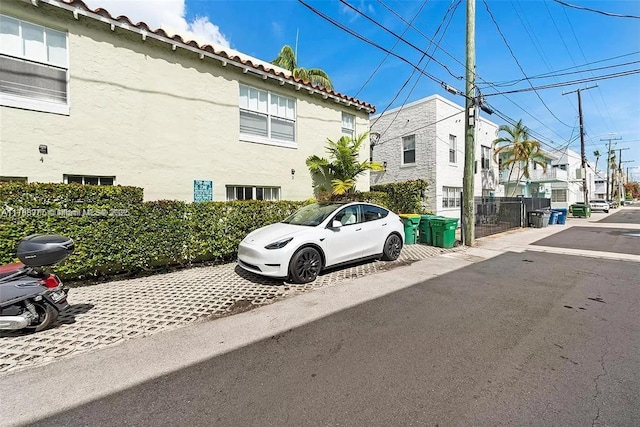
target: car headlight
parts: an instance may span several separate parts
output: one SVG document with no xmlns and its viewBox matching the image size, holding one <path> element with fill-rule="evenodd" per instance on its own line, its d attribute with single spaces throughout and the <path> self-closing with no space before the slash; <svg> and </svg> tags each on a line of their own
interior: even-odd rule
<svg viewBox="0 0 640 427">
<path fill-rule="evenodd" d="M 288 244 L 293 238 L 294 237 L 290 237 L 290 238 L 283 239 L 267 245 L 266 244 L 265 249 L 278 249 L 282 248 Z"/>
</svg>

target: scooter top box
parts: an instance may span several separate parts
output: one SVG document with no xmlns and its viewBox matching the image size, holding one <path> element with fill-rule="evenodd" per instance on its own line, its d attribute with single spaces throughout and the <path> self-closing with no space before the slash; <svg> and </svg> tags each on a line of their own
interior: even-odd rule
<svg viewBox="0 0 640 427">
<path fill-rule="evenodd" d="M 17 250 L 17 255 L 21 262 L 27 266 L 32 267 L 39 267 L 51 265 L 61 262 L 69 256 L 74 250 L 74 242 L 70 238 L 58 235 L 42 235 L 36 234 L 24 238 L 19 242 Z"/>
</svg>

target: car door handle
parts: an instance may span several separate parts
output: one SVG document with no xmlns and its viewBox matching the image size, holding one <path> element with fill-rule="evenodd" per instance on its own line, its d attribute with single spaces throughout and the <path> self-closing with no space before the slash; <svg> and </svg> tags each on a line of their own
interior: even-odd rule
<svg viewBox="0 0 640 427">
<path fill-rule="evenodd" d="M 388 223 L 383 223 L 382 225 L 383 227 L 388 225 L 386 224 Z"/>
<path fill-rule="evenodd" d="M 358 228 L 354 231 L 361 231 L 361 228 Z"/>
</svg>

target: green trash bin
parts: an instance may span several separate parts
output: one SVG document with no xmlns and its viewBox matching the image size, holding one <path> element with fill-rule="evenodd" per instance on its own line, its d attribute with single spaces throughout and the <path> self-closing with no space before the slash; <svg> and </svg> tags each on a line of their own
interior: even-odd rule
<svg viewBox="0 0 640 427">
<path fill-rule="evenodd" d="M 399 215 L 402 220 L 404 225 L 405 241 L 405 245 L 416 244 L 417 232 L 421 217 L 419 214 L 401 214 Z"/>
<path fill-rule="evenodd" d="M 429 245 L 433 245 L 433 240 L 432 235 L 433 237 L 430 220 L 434 218 L 444 218 L 436 215 L 421 215 L 421 217 L 418 229 L 419 229 L 419 242 Z"/>
<path fill-rule="evenodd" d="M 572 213 L 573 217 L 580 217 L 587 218 L 591 216 L 591 207 L 583 203 L 577 203 L 570 206 L 570 212 Z"/>
<path fill-rule="evenodd" d="M 433 240 L 435 246 L 443 248 L 453 248 L 455 244 L 455 235 L 458 223 L 458 218 L 444 218 L 434 218 L 430 220 L 432 228 Z"/>
</svg>

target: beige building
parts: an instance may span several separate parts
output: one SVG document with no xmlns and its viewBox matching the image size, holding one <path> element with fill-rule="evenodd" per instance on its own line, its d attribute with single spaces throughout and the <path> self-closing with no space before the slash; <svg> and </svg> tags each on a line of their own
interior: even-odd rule
<svg viewBox="0 0 640 427">
<path fill-rule="evenodd" d="M 297 80 L 287 71 L 229 49 L 184 42 L 179 36 L 170 36 L 162 30 L 152 30 L 143 23 L 135 25 L 125 17 L 116 19 L 103 10 L 92 11 L 78 0 L 0 0 L 0 180 L 19 180 L 31 182 L 78 182 L 86 184 L 143 186 L 146 199 L 206 200 L 259 199 L 299 200 L 312 197 L 312 182 L 304 160 L 310 155 L 325 155 L 326 138 L 337 139 L 344 133 L 359 134 L 369 130 L 369 114 L 375 112 L 371 104 Z M 365 191 L 369 188 L 369 174 L 362 174 L 357 189 Z M 369 157 L 368 147 L 363 147 L 361 161 Z"/>
</svg>

